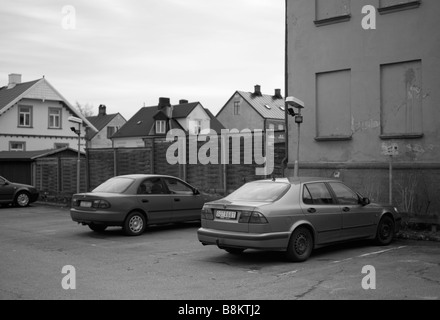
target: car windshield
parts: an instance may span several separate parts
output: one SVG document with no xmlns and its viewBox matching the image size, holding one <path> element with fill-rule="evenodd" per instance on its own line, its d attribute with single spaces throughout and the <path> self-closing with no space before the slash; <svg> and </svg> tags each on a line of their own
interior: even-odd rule
<svg viewBox="0 0 440 320">
<path fill-rule="evenodd" d="M 283 195 L 290 185 L 285 183 L 250 183 L 246 184 L 225 198 L 230 201 L 256 201 L 271 202 L 276 201 L 279 197 Z"/>
<path fill-rule="evenodd" d="M 116 177 L 108 180 L 100 185 L 91 192 L 115 193 L 123 193 L 134 181 L 134 179 L 126 178 Z"/>
</svg>

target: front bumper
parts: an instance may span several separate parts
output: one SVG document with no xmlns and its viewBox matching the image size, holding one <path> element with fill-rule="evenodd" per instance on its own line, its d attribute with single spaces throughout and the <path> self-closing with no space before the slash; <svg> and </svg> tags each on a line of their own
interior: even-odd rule
<svg viewBox="0 0 440 320">
<path fill-rule="evenodd" d="M 280 250 L 286 250 L 288 245 L 290 233 L 286 232 L 272 233 L 266 233 L 258 234 L 252 233 L 232 232 L 216 230 L 204 228 L 200 228 L 197 233 L 199 241 L 204 245 L 216 245 L 220 248 L 232 247 L 236 248 L 251 249 Z"/>
</svg>

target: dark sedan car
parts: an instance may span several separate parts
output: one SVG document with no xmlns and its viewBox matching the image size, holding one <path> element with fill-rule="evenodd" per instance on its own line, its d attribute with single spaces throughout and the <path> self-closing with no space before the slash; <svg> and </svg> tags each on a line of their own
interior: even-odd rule
<svg viewBox="0 0 440 320">
<path fill-rule="evenodd" d="M 389 245 L 400 226 L 401 218 L 396 208 L 386 205 L 373 204 L 366 198 L 355 192 L 340 181 L 320 178 L 305 178 L 256 181 L 246 184 L 225 198 L 205 204 L 202 210 L 202 225 L 198 232 L 198 239 L 204 245 L 215 245 L 231 253 L 240 253 L 249 248 L 286 251 L 289 261 L 305 261 L 310 255 L 313 249 L 338 242 L 359 239 L 375 239 L 379 245 Z"/>
<path fill-rule="evenodd" d="M 204 203 L 216 199 L 211 196 L 201 193 L 194 187 L 182 180 L 171 176 L 157 175 L 144 175 L 138 174 L 113 177 L 102 184 L 89 193 L 75 194 L 72 199 L 72 206 L 70 211 L 72 220 L 81 224 L 87 225 L 93 230 L 99 232 L 103 231 L 109 226 L 121 226 L 127 235 L 135 236 L 143 233 L 147 225 L 201 220 L 201 209 Z"/>
<path fill-rule="evenodd" d="M 38 190 L 34 187 L 29 185 L 11 182 L 4 178 L 0 176 L 0 205 L 7 205 L 12 204 L 21 207 L 26 207 L 31 203 L 37 201 L 39 194 Z"/>
</svg>

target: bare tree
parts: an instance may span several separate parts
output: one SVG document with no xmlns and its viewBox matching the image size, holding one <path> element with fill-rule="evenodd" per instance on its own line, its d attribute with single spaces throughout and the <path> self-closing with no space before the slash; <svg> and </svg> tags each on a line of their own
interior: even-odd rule
<svg viewBox="0 0 440 320">
<path fill-rule="evenodd" d="M 82 105 L 78 102 L 76 102 L 76 109 L 85 117 L 89 117 L 94 116 L 94 108 L 92 104 L 87 103 L 84 105 Z"/>
</svg>

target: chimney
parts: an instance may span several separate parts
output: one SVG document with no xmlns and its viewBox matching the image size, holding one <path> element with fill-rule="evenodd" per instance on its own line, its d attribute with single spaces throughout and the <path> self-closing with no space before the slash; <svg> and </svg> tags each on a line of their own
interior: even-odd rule
<svg viewBox="0 0 440 320">
<path fill-rule="evenodd" d="M 179 99 L 179 104 L 187 104 L 190 102 L 188 100 L 182 99 L 180 101 Z"/>
<path fill-rule="evenodd" d="M 101 116 L 105 116 L 106 114 L 106 106 L 102 104 L 99 106 L 99 114 L 97 115 Z"/>
<path fill-rule="evenodd" d="M 281 99 L 283 98 L 281 94 L 281 89 L 275 89 L 274 99 Z"/>
<path fill-rule="evenodd" d="M 255 85 L 254 95 L 259 96 L 261 96 L 262 95 L 261 90 L 261 86 L 259 85 Z"/>
<path fill-rule="evenodd" d="M 162 97 L 160 97 L 159 100 L 158 109 L 163 111 L 167 116 L 167 117 L 172 118 L 172 107 L 170 103 L 170 98 Z"/>
<path fill-rule="evenodd" d="M 9 78 L 8 89 L 11 88 L 12 88 L 16 85 L 21 83 L 21 74 L 9 74 Z"/>
</svg>

